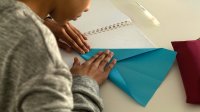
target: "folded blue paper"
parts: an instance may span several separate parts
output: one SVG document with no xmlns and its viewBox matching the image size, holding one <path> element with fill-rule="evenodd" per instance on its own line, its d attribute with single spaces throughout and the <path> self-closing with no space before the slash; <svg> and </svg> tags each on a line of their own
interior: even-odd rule
<svg viewBox="0 0 200 112">
<path fill-rule="evenodd" d="M 109 79 L 117 86 L 123 90 L 125 92 L 132 98 L 142 106 L 146 106 L 149 101 L 156 91 L 165 78 L 173 64 L 176 56 L 176 52 L 175 52 L 161 48 L 152 48 L 148 49 L 109 49 L 115 54 L 113 58 L 117 59 L 117 63 L 109 75 Z M 98 52 L 100 51 L 104 51 L 106 49 L 92 49 L 89 53 L 82 55 L 83 58 L 87 60 L 89 59 Z"/>
</svg>

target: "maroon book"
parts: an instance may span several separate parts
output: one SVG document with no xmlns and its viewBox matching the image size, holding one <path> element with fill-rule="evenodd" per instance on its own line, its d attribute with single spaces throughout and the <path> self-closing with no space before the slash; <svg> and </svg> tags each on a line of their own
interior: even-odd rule
<svg viewBox="0 0 200 112">
<path fill-rule="evenodd" d="M 193 40 L 191 41 L 178 41 L 172 42 L 173 47 L 174 49 L 177 53 L 177 60 L 179 68 L 183 82 L 184 85 L 187 98 L 187 103 L 196 104 L 200 104 L 200 40 Z"/>
</svg>

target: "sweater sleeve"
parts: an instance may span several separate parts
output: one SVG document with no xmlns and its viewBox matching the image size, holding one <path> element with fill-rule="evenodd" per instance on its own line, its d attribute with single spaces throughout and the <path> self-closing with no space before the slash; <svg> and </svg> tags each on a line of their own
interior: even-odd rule
<svg viewBox="0 0 200 112">
<path fill-rule="evenodd" d="M 103 108 L 102 100 L 99 95 L 99 87 L 97 83 L 93 80 L 88 77 L 84 76 L 78 76 L 73 78 L 69 68 L 65 65 L 63 61 L 60 57 L 60 55 L 57 49 L 57 45 L 52 43 L 55 43 L 54 39 L 50 40 L 50 35 L 48 38 L 44 37 L 47 40 L 38 39 L 38 37 L 34 39 L 34 38 L 24 41 L 20 44 L 20 48 L 24 48 L 18 56 L 22 63 L 29 63 L 22 67 L 26 69 L 22 76 L 28 77 L 25 75 L 29 74 L 30 78 L 26 79 L 20 86 L 19 92 L 17 100 L 18 104 L 17 105 L 19 112 L 101 112 Z M 22 56 L 21 55 L 25 48 L 27 52 Z M 31 63 L 26 61 L 32 59 Z M 30 51 L 29 49 L 27 46 L 30 46 Z"/>
<path fill-rule="evenodd" d="M 82 76 L 74 77 L 72 89 L 71 91 L 71 80 L 65 77 L 64 74 L 68 72 L 65 70 L 60 69 L 60 74 L 54 73 L 56 74 L 47 74 L 46 76 L 33 79 L 29 82 L 25 84 L 25 89 L 24 93 L 21 94 L 21 97 L 19 101 L 21 105 L 22 106 L 19 105 L 24 112 L 74 112 L 101 112 L 103 108 L 102 100 L 99 96 L 99 88 L 96 82 L 88 77 L 84 76 Z M 35 82 L 31 84 L 30 82 Z M 73 91 L 72 93 L 70 92 Z"/>
</svg>

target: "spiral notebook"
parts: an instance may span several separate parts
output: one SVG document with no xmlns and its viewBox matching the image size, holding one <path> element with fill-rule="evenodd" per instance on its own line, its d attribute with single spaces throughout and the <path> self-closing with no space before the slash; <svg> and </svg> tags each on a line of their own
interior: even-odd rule
<svg viewBox="0 0 200 112">
<path fill-rule="evenodd" d="M 116 8 L 113 3 L 109 0 L 92 0 L 92 2 L 90 10 L 82 15 L 77 21 L 71 21 L 71 23 L 89 38 L 89 43 L 92 47 L 93 48 L 151 48 L 156 46 L 139 30 L 129 17 Z"/>
</svg>

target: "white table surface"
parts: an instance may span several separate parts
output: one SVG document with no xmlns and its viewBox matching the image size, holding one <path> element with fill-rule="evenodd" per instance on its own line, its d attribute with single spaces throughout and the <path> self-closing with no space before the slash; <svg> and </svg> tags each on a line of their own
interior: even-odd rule
<svg viewBox="0 0 200 112">
<path fill-rule="evenodd" d="M 144 33 L 151 40 L 159 47 L 163 47 L 168 49 L 172 49 L 171 41 L 180 40 L 184 40 L 197 39 L 200 35 L 200 0 L 136 0 L 140 3 L 147 9 L 160 21 L 161 25 L 158 27 L 154 26 L 138 9 L 137 7 L 133 5 L 127 4 L 126 0 L 112 0 L 117 7 L 133 19 L 135 23 Z M 185 94 L 184 88 L 182 82 L 178 68 L 177 63 L 175 63 L 173 67 L 164 81 L 159 88 L 146 107 L 143 107 L 139 105 L 111 83 L 111 82 L 107 81 L 101 88 L 101 95 L 103 98 L 105 107 L 104 112 L 200 112 L 200 105 L 195 105 L 187 104 L 185 100 L 186 99 Z"/>
</svg>

